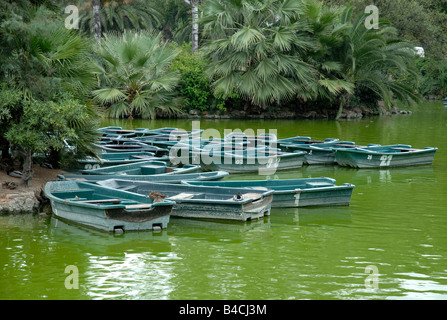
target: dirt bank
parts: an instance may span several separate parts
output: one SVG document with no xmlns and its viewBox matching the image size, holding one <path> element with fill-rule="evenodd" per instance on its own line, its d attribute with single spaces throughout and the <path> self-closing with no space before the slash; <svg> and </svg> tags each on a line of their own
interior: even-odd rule
<svg viewBox="0 0 447 320">
<path fill-rule="evenodd" d="M 49 169 L 34 165 L 33 167 L 34 173 L 33 178 L 31 181 L 30 186 L 26 186 L 20 178 L 11 177 L 5 171 L 0 171 L 0 181 L 1 185 L 0 190 L 0 213 L 6 213 L 33 212 L 37 210 L 42 200 L 42 195 L 45 184 L 49 181 L 57 179 L 57 175 L 67 173 L 62 170 Z M 17 187 L 13 189 L 8 189 L 4 184 L 8 182 L 13 182 Z"/>
</svg>

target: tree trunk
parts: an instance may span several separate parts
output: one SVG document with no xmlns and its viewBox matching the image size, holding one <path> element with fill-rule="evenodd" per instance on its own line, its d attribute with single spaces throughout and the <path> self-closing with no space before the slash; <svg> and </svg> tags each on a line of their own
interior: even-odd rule
<svg viewBox="0 0 447 320">
<path fill-rule="evenodd" d="M 346 93 L 345 95 L 341 96 L 340 101 L 339 107 L 335 120 L 339 120 L 343 111 L 344 107 L 348 107 L 349 106 L 350 94 Z"/>
<path fill-rule="evenodd" d="M 22 150 L 21 153 L 24 159 L 23 166 L 22 175 L 22 179 L 24 182 L 26 186 L 30 186 L 30 182 L 32 179 L 33 174 L 32 165 L 32 161 L 33 151 L 31 150 Z"/>
<path fill-rule="evenodd" d="M 198 0 L 184 0 L 185 3 L 191 6 L 192 16 L 192 53 L 194 53 L 198 48 L 199 44 L 198 36 L 199 30 L 198 21 L 199 17 L 198 8 Z"/>
<path fill-rule="evenodd" d="M 93 27 L 94 35 L 97 41 L 97 45 L 101 43 L 101 29 L 100 10 L 100 0 L 94 0 L 93 3 L 93 17 L 94 15 L 93 23 Z"/>
</svg>

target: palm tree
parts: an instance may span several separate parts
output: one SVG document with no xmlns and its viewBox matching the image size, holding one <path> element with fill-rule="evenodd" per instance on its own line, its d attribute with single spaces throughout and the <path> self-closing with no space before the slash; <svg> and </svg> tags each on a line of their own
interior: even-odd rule
<svg viewBox="0 0 447 320">
<path fill-rule="evenodd" d="M 337 7 L 325 6 L 320 2 L 313 0 L 303 0 L 306 7 L 305 18 L 311 30 L 311 34 L 315 37 L 318 45 L 315 50 L 309 53 L 306 60 L 318 70 L 318 81 L 314 82 L 309 91 L 309 99 L 316 100 L 324 100 L 326 105 L 328 100 L 334 102 L 340 94 L 345 92 L 352 94 L 354 90 L 354 85 L 350 82 L 343 79 L 342 66 L 338 61 L 334 60 L 332 53 L 332 48 L 339 46 L 343 39 L 348 25 L 340 23 L 339 18 L 342 12 L 342 8 Z"/>
<path fill-rule="evenodd" d="M 110 117 L 137 116 L 147 119 L 155 118 L 157 109 L 162 111 L 171 112 L 176 111 L 175 89 L 179 79 L 179 74 L 169 69 L 169 65 L 179 52 L 169 44 L 162 42 L 161 34 L 155 34 L 146 31 L 130 32 L 125 31 L 122 35 L 112 34 L 106 34 L 98 52 L 102 59 L 103 67 L 101 83 L 102 88 L 93 91 L 95 100 L 106 107 L 105 115 Z"/>
<path fill-rule="evenodd" d="M 143 29 L 154 30 L 158 28 L 163 18 L 162 10 L 158 9 L 156 1 L 144 0 L 92 0 L 90 1 L 82 1 L 79 6 L 80 18 L 80 26 L 82 30 L 93 33 L 98 40 L 98 36 L 104 32 L 117 31 L 121 31 L 132 29 Z"/>
<path fill-rule="evenodd" d="M 345 80 L 351 83 L 357 88 L 362 87 L 371 91 L 384 100 L 386 105 L 390 106 L 395 98 L 407 105 L 420 100 L 419 96 L 415 91 L 399 81 L 399 77 L 410 74 L 415 78 L 419 77 L 414 64 L 414 55 L 413 45 L 405 41 L 396 38 L 396 31 L 388 22 L 381 20 L 379 30 L 366 28 L 364 23 L 366 17 L 365 13 L 359 14 L 354 20 L 352 16 L 352 7 L 347 7 L 343 12 L 340 18 L 340 23 L 348 25 L 343 40 L 339 45 L 332 48 L 333 59 L 339 63 L 342 67 L 341 71 Z M 340 104 L 337 116 L 339 118 L 344 107 L 349 106 L 351 92 L 345 92 L 340 98 Z"/>
<path fill-rule="evenodd" d="M 316 42 L 309 34 L 309 25 L 300 16 L 306 11 L 301 0 L 208 0 L 203 7 L 203 17 L 201 21 L 204 35 L 209 40 L 203 49 L 206 56 L 212 61 L 206 72 L 214 79 L 213 88 L 215 95 L 225 98 L 235 94 L 244 99 L 247 103 L 246 107 L 255 106 L 264 109 L 269 105 L 281 103 L 300 97 L 307 97 L 307 93 L 316 78 L 317 70 L 303 60 L 305 55 L 316 47 Z"/>
</svg>

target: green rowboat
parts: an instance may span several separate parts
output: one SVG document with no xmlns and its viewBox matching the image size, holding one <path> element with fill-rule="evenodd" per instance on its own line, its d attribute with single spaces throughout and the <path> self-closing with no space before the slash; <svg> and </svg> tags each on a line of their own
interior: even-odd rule
<svg viewBox="0 0 447 320">
<path fill-rule="evenodd" d="M 173 201 L 165 200 L 158 202 L 154 202 L 150 197 L 126 192 L 125 191 L 108 189 L 98 185 L 77 181 L 55 181 L 46 183 L 44 193 L 50 201 L 53 213 L 56 217 L 82 225 L 110 232 L 136 231 L 143 230 L 166 229 L 174 203 Z"/>
<path fill-rule="evenodd" d="M 183 180 L 206 181 L 216 181 L 220 180 L 229 175 L 229 173 L 224 171 L 214 171 L 212 172 L 182 173 L 178 174 L 175 171 L 174 174 L 164 174 L 142 175 L 118 175 L 114 174 L 106 175 L 75 174 L 58 175 L 58 180 L 77 180 L 84 181 L 93 182 L 110 179 L 123 179 L 135 181 L 145 181 L 178 184 Z"/>
<path fill-rule="evenodd" d="M 95 169 L 86 170 L 82 170 L 82 173 L 96 175 L 108 175 L 112 174 L 129 176 L 130 175 L 151 175 L 158 174 L 191 173 L 196 172 L 201 168 L 196 165 L 185 165 L 181 168 L 172 167 L 168 167 L 165 162 L 159 161 L 155 161 L 151 160 L 149 161 L 143 161 L 135 163 L 129 164 L 125 164 Z"/>
<path fill-rule="evenodd" d="M 328 206 L 349 205 L 354 185 L 347 183 L 340 186 L 335 185 L 335 180 L 330 178 L 311 178 L 307 179 L 288 179 L 270 180 L 222 181 L 211 181 L 207 182 L 191 181 L 182 180 L 182 184 L 193 186 L 205 186 L 210 188 L 214 187 L 237 188 L 250 188 L 256 190 L 261 190 L 270 189 L 274 191 L 272 205 L 272 207 L 299 207 L 322 206 Z"/>
<path fill-rule="evenodd" d="M 333 141 L 322 142 L 324 143 L 302 144 L 294 144 L 282 145 L 283 148 L 288 152 L 302 151 L 306 152 L 304 163 L 309 165 L 316 164 L 323 165 L 336 163 L 335 154 L 332 148 L 351 148 L 356 147 L 355 143 L 350 141 L 346 141 L 332 140 Z"/>
<path fill-rule="evenodd" d="M 227 220 L 245 221 L 258 219 L 270 215 L 270 211 L 273 194 L 273 190 L 253 190 L 246 188 L 213 188 L 201 186 L 193 186 L 146 182 L 122 180 L 113 179 L 109 180 L 98 181 L 97 183 L 103 186 L 117 190 L 123 190 L 141 195 L 156 194 L 163 197 L 167 200 L 175 202 L 171 216 L 186 218 Z"/>
<path fill-rule="evenodd" d="M 83 169 L 87 170 L 92 169 L 96 169 L 111 166 L 139 162 L 151 160 L 165 161 L 169 161 L 169 158 L 165 155 L 164 158 L 156 158 L 154 153 L 148 152 L 127 152 L 123 153 L 105 153 L 100 155 L 100 158 L 94 157 L 89 157 L 82 159 L 78 159 L 79 166 L 77 169 L 81 170 Z"/>
<path fill-rule="evenodd" d="M 358 168 L 383 168 L 422 165 L 427 165 L 432 164 L 437 148 L 429 147 L 422 149 L 414 149 L 410 145 L 396 144 L 396 145 L 364 147 L 360 148 L 334 148 L 337 165 Z"/>
<path fill-rule="evenodd" d="M 113 153 L 134 152 L 151 152 L 155 154 L 155 156 L 161 156 L 166 155 L 170 152 L 167 149 L 161 148 L 155 146 L 151 146 L 140 142 L 134 141 L 136 142 L 125 142 L 121 144 L 120 143 L 102 144 L 95 144 L 96 147 L 102 151 L 102 153 Z"/>
<path fill-rule="evenodd" d="M 251 149 L 238 150 L 230 152 L 222 152 L 212 153 L 207 150 L 192 150 L 192 163 L 200 163 L 202 170 L 207 171 L 221 170 L 233 173 L 238 173 L 257 172 L 261 175 L 268 175 L 273 174 L 279 170 L 298 169 L 302 167 L 304 160 L 305 152 L 301 152 L 289 153 L 278 151 L 278 149 L 261 148 Z"/>
</svg>

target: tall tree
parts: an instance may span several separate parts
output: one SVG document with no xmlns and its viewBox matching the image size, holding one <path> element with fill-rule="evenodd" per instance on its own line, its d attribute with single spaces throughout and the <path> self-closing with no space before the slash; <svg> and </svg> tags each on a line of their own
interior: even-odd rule
<svg viewBox="0 0 447 320">
<path fill-rule="evenodd" d="M 199 26 L 198 22 L 199 18 L 199 11 L 198 7 L 199 3 L 199 0 L 184 0 L 185 3 L 191 7 L 192 25 L 192 32 L 191 37 L 192 35 L 192 42 L 191 40 L 192 46 L 192 53 L 193 53 L 198 49 L 199 45 Z"/>
<path fill-rule="evenodd" d="M 100 9 L 100 0 L 93 0 L 93 17 L 94 17 L 93 21 L 93 25 L 94 35 L 98 44 L 102 43 L 101 42 L 101 28 Z"/>
</svg>

